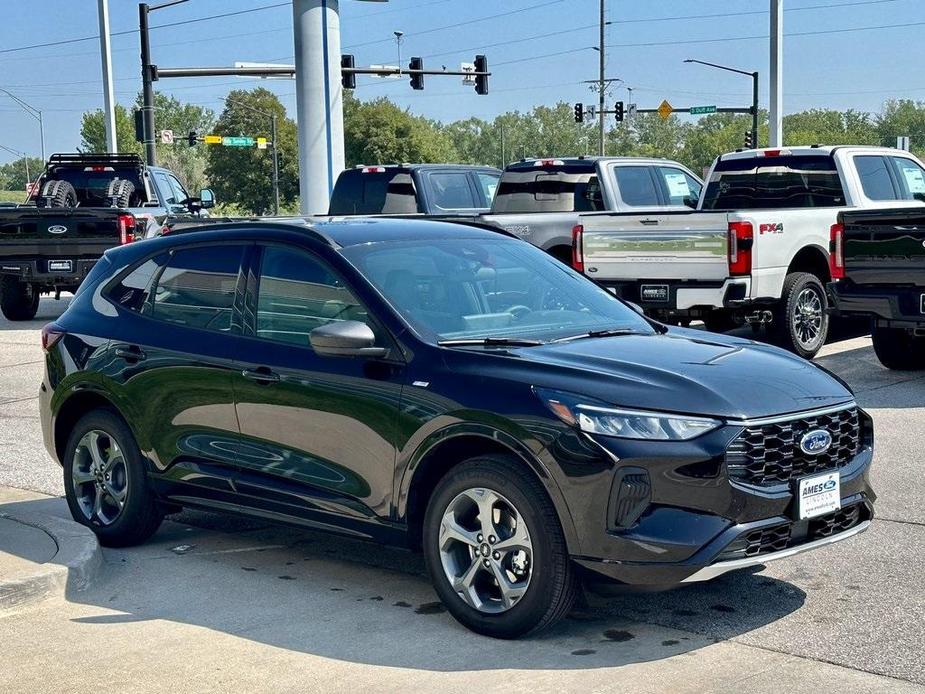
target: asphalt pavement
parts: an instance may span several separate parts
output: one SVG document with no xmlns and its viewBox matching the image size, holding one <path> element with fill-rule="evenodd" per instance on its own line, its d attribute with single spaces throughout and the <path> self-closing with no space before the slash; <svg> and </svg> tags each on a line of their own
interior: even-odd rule
<svg viewBox="0 0 925 694">
<path fill-rule="evenodd" d="M 848 381 L 875 420 L 876 446 L 873 479 L 878 495 L 877 518 L 869 531 L 853 540 L 773 564 L 763 570 L 726 575 L 710 583 L 662 593 L 630 592 L 608 598 L 592 597 L 559 626 L 535 638 L 514 642 L 493 641 L 464 631 L 439 605 L 417 555 L 321 534 L 212 514 L 185 512 L 171 518 L 145 547 L 103 551 L 105 566 L 93 586 L 0 617 L 0 632 L 5 635 L 0 691 L 74 691 L 92 683 L 116 683 L 120 690 L 251 691 L 441 690 L 446 691 L 725 691 L 774 692 L 796 688 L 820 692 L 925 691 L 925 584 L 925 509 L 920 501 L 925 491 L 925 373 L 890 373 L 876 362 L 867 336 L 846 338 L 826 347 L 818 362 Z M 35 397 L 42 371 L 39 327 L 59 314 L 64 304 L 43 299 L 38 320 L 23 325 L 0 321 L 0 485 L 42 493 L 0 493 L 0 509 L 66 516 L 59 470 L 42 449 Z"/>
</svg>

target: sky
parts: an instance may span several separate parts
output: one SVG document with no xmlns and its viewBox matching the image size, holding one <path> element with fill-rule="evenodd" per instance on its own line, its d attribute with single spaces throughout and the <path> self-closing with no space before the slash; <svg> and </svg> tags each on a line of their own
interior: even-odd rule
<svg viewBox="0 0 925 694">
<path fill-rule="evenodd" d="M 399 49 L 392 32 L 403 31 L 402 62 L 421 55 L 427 69 L 456 69 L 479 53 L 487 55 L 492 76 L 489 95 L 479 96 L 456 77 L 427 77 L 425 91 L 412 91 L 407 81 L 359 77 L 356 95 L 363 100 L 385 95 L 416 113 L 447 122 L 472 116 L 489 119 L 507 110 L 529 111 L 535 105 L 597 100 L 583 80 L 597 79 L 599 0 L 392 0 L 387 3 L 340 0 L 342 52 L 355 54 L 357 65 L 396 64 Z M 607 0 L 607 77 L 622 79 L 608 101 L 628 100 L 628 86 L 639 108 L 656 108 L 664 98 L 676 106 L 749 106 L 751 99 L 751 79 L 682 61 L 688 57 L 761 72 L 761 107 L 767 108 L 769 0 Z M 925 79 L 918 68 L 925 22 L 925 0 L 784 0 L 784 113 L 813 108 L 853 109 L 876 112 L 887 98 L 925 99 Z M 0 90 L 7 90 L 44 113 L 47 152 L 72 151 L 80 144 L 80 114 L 103 106 L 96 0 L 0 0 Z M 190 0 L 151 14 L 153 61 L 161 67 L 230 66 L 236 61 L 292 63 L 293 58 L 292 7 L 282 0 Z M 109 0 L 116 99 L 130 106 L 141 86 L 138 34 L 138 3 L 134 0 Z M 228 90 L 263 85 L 278 94 L 294 118 L 294 81 L 209 77 L 158 81 L 155 89 L 220 112 Z M 39 123 L 0 91 L 0 145 L 39 156 Z M 17 157 L 0 149 L 0 163 Z"/>
</svg>

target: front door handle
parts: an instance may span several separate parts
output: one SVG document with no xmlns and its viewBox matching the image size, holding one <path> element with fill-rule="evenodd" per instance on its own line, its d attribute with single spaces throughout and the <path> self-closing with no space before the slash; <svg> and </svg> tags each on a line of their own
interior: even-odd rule
<svg viewBox="0 0 925 694">
<path fill-rule="evenodd" d="M 245 369 L 241 372 L 243 377 L 262 384 L 278 383 L 281 379 L 278 374 L 264 367 L 261 367 L 257 369 Z"/>
<path fill-rule="evenodd" d="M 146 359 L 146 355 L 138 346 L 132 345 L 114 348 L 114 353 L 117 357 L 121 358 L 130 363 L 136 363 Z"/>
</svg>

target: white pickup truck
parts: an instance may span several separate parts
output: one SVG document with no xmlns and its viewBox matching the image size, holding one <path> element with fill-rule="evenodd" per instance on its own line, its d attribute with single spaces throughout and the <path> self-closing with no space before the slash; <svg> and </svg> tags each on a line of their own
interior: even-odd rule
<svg viewBox="0 0 925 694">
<path fill-rule="evenodd" d="M 779 344 L 811 359 L 826 342 L 829 324 L 824 284 L 832 278 L 830 248 L 838 243 L 838 212 L 846 208 L 868 209 L 923 205 L 925 201 L 925 167 L 908 152 L 888 148 L 849 146 L 814 146 L 739 151 L 718 157 L 709 172 L 707 186 L 695 210 L 649 214 L 602 213 L 582 215 L 573 232 L 573 266 L 624 299 L 638 303 L 648 314 L 673 323 L 702 318 L 709 329 L 723 331 L 738 324 L 769 325 Z"/>
</svg>

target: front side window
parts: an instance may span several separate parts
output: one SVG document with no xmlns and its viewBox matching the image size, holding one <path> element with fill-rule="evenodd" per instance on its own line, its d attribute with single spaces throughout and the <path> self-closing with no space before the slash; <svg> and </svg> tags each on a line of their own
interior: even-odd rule
<svg viewBox="0 0 925 694">
<path fill-rule="evenodd" d="M 906 200 L 917 200 L 925 202 L 925 176 L 922 167 L 912 160 L 902 157 L 892 157 L 893 161 L 899 173 L 899 179 L 902 192 L 902 198 Z"/>
<path fill-rule="evenodd" d="M 655 181 L 650 173 L 650 167 L 642 166 L 616 166 L 613 170 L 621 198 L 625 205 L 636 207 L 656 207 L 661 205 Z"/>
<path fill-rule="evenodd" d="M 161 172 L 155 172 L 154 176 L 157 182 L 157 186 L 159 193 L 164 199 L 160 202 L 164 205 L 174 205 L 179 204 L 176 192 L 165 174 Z"/>
<path fill-rule="evenodd" d="M 190 197 L 183 185 L 174 175 L 168 175 L 167 178 L 170 184 L 175 199 L 181 204 Z"/>
<path fill-rule="evenodd" d="M 429 174 L 428 178 L 432 192 L 433 202 L 436 207 L 445 210 L 472 209 L 479 206 L 474 197 L 470 186 L 468 173 L 463 172 L 434 172 Z"/>
<path fill-rule="evenodd" d="M 595 330 L 629 330 L 651 334 L 653 330 L 648 322 L 608 292 L 540 250 L 528 244 L 504 238 L 492 239 L 457 238 L 362 245 L 345 248 L 341 252 L 378 290 L 390 304 L 422 337 L 436 341 L 461 339 L 518 338 L 545 341 Z"/>
<path fill-rule="evenodd" d="M 498 174 L 479 172 L 477 174 L 478 182 L 482 189 L 485 200 L 489 207 L 491 205 L 498 187 L 500 177 Z"/>
<path fill-rule="evenodd" d="M 244 247 L 239 245 L 222 246 L 204 246 L 179 250 L 173 253 L 166 267 L 161 274 L 154 293 L 151 317 L 170 323 L 198 329 L 227 332 L 232 328 L 233 307 L 237 288 L 239 271 Z"/>
<path fill-rule="evenodd" d="M 306 347 L 310 346 L 309 335 L 313 329 L 332 322 L 350 320 L 367 322 L 368 314 L 344 283 L 323 261 L 308 253 L 283 247 L 269 246 L 264 249 L 261 265 L 256 316 L 256 334 L 259 338 Z"/>
<path fill-rule="evenodd" d="M 699 182 L 681 169 L 670 167 L 658 167 L 657 171 L 664 188 L 668 204 L 672 206 L 684 206 L 688 203 L 696 203 L 700 196 L 702 186 Z"/>
<path fill-rule="evenodd" d="M 895 200 L 896 196 L 886 157 L 880 156 L 858 156 L 853 159 L 859 176 L 865 196 L 871 200 L 880 201 Z"/>
</svg>

